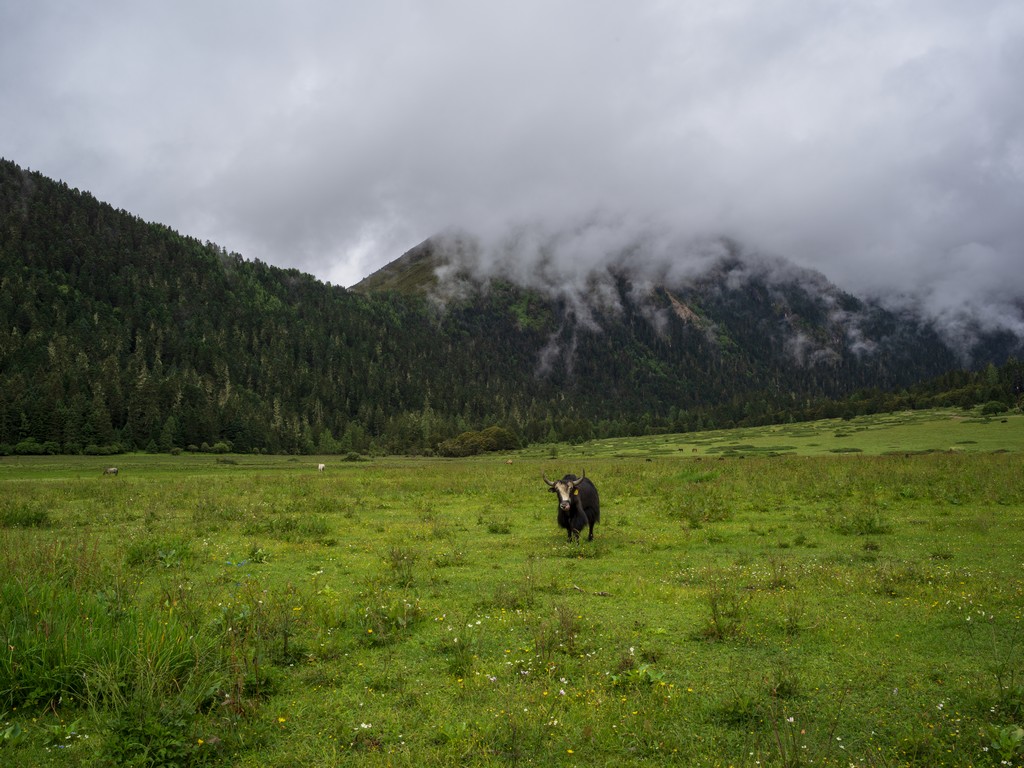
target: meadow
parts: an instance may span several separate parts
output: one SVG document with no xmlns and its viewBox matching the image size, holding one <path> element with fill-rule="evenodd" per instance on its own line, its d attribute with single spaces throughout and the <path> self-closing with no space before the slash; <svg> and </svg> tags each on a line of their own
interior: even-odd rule
<svg viewBox="0 0 1024 768">
<path fill-rule="evenodd" d="M 4 457 L 0 468 L 0 765 L 261 766 L 633 765 L 752 766 L 992 766 L 1024 765 L 1024 414 L 988 418 L 960 411 L 931 411 L 738 430 L 596 441 L 466 459 L 382 457 L 345 463 L 337 457 L 231 456 Z M 540 479 L 584 470 L 601 490 L 602 517 L 592 542 L 570 543 L 555 522 L 555 499 Z"/>
</svg>

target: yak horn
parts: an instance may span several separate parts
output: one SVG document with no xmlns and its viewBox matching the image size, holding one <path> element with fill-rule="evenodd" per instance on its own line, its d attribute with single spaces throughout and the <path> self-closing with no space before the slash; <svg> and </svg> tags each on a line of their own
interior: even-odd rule
<svg viewBox="0 0 1024 768">
<path fill-rule="evenodd" d="M 542 473 L 542 478 L 546 484 L 550 487 L 552 487 L 556 484 L 554 482 L 547 480 L 547 479 L 544 473 Z"/>
</svg>

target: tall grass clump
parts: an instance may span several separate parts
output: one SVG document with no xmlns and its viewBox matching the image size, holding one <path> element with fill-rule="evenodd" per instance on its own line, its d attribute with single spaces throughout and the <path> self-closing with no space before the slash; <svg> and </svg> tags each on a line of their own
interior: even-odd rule
<svg viewBox="0 0 1024 768">
<path fill-rule="evenodd" d="M 834 512 L 833 527 L 836 532 L 842 535 L 851 535 L 862 536 L 888 534 L 891 530 L 891 525 L 879 511 L 869 508 L 857 508 Z"/>
<path fill-rule="evenodd" d="M 306 594 L 290 582 L 282 586 L 267 585 L 260 579 L 248 575 L 237 582 L 227 597 L 218 604 L 218 613 L 213 624 L 233 668 L 242 670 L 248 681 L 246 685 L 249 689 L 263 684 L 265 676 L 261 666 L 267 663 L 289 665 L 301 660 L 307 653 L 307 636 L 313 614 L 320 607 L 312 594 Z"/>
<path fill-rule="evenodd" d="M 126 565 L 137 568 L 153 567 L 176 568 L 189 564 L 193 560 L 192 545 L 191 540 L 181 536 L 169 537 L 147 536 L 133 541 L 126 545 L 124 558 Z"/>
<path fill-rule="evenodd" d="M 183 757 L 193 746 L 189 730 L 195 718 L 216 699 L 228 679 L 214 636 L 196 631 L 181 620 L 174 606 L 149 605 L 139 600 L 118 572 L 88 547 L 67 547 L 58 543 L 31 543 L 7 539 L 0 542 L 0 562 L 7 576 L 0 585 L 0 628 L 4 650 L 0 657 L 0 710 L 31 708 L 56 712 L 69 707 L 88 710 L 112 729 L 102 748 L 111 763 L 150 765 L 187 764 Z M 163 729 L 173 726 L 173 738 Z"/>
<path fill-rule="evenodd" d="M 91 662 L 85 670 L 85 700 L 98 716 L 108 722 L 111 731 L 105 745 L 105 753 L 113 762 L 134 765 L 188 765 L 198 742 L 193 734 L 202 721 L 201 714 L 223 699 L 228 677 L 215 639 L 207 634 L 195 635 L 173 612 L 139 611 L 130 627 L 116 638 L 117 645 Z"/>
<path fill-rule="evenodd" d="M 53 524 L 48 510 L 35 505 L 22 502 L 12 502 L 4 505 L 0 510 L 0 528 L 49 528 Z"/>
<path fill-rule="evenodd" d="M 712 571 L 708 576 L 707 584 L 703 592 L 704 604 L 707 611 L 705 623 L 697 636 L 714 641 L 723 641 L 737 637 L 742 633 L 746 612 L 746 605 L 735 574 L 728 571 Z"/>
<path fill-rule="evenodd" d="M 107 576 L 98 553 L 84 542 L 68 546 L 59 540 L 37 545 L 19 536 L 0 538 L 0 569 L 6 575 L 0 584 L 0 622 L 4 651 L 0 656 L 0 706 L 45 705 L 64 696 L 81 697 L 84 672 L 93 659 L 102 657 L 118 641 L 111 639 L 119 634 L 123 614 L 111 607 L 109 595 L 118 593 L 117 589 L 103 590 Z"/>
<path fill-rule="evenodd" d="M 392 546 L 387 550 L 386 560 L 392 581 L 398 587 L 411 587 L 414 582 L 414 567 L 419 554 L 411 548 L 399 546 Z"/>
<path fill-rule="evenodd" d="M 331 530 L 327 522 L 323 517 L 314 516 L 287 515 L 272 515 L 262 519 L 249 521 L 243 528 L 243 534 L 250 536 L 266 536 L 289 542 L 296 542 L 312 538 L 319 538 L 327 536 Z"/>
<path fill-rule="evenodd" d="M 118 645 L 123 641 L 121 620 L 109 612 L 96 596 L 71 592 L 62 583 L 44 579 L 30 579 L 23 576 L 10 578 L 0 584 L 0 623 L 5 652 L 0 655 L 0 706 L 6 708 L 41 705 L 45 706 L 62 698 L 83 699 L 86 673 L 95 662 L 117 652 Z"/>
<path fill-rule="evenodd" d="M 419 598 L 406 588 L 397 588 L 386 580 L 378 579 L 370 579 L 358 593 L 351 609 L 350 617 L 363 642 L 375 646 L 393 644 L 404 638 L 413 627 L 420 623 L 423 618 L 423 611 Z"/>
</svg>

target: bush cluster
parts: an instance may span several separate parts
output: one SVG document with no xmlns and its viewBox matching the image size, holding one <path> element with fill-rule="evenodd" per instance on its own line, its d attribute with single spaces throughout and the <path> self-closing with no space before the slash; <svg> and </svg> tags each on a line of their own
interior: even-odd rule
<svg viewBox="0 0 1024 768">
<path fill-rule="evenodd" d="M 510 430 L 497 426 L 492 426 L 480 431 L 467 431 L 455 437 L 440 443 L 437 450 L 440 455 L 448 457 L 462 457 L 476 455 L 481 453 L 516 449 L 520 447 L 517 438 Z"/>
</svg>

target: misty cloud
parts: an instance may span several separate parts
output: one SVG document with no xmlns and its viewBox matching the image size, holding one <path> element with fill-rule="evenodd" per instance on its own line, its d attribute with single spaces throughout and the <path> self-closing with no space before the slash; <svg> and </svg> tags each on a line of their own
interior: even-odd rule
<svg viewBox="0 0 1024 768">
<path fill-rule="evenodd" d="M 912 305 L 943 321 L 952 335 L 985 326 L 1024 332 L 1024 107 L 1018 80 L 1024 68 L 1024 6 L 1015 1 L 899 0 L 883 4 L 745 0 L 658 2 L 473 3 L 468 0 L 292 3 L 108 2 L 87 7 L 43 0 L 0 7 L 0 154 L 130 211 L 241 253 L 347 286 L 437 232 L 469 232 L 483 244 L 477 266 L 527 280 L 543 279 L 602 298 L 602 273 L 623 260 L 648 259 L 651 279 L 681 280 L 712 260 L 721 236 L 819 271 L 845 289 Z"/>
</svg>

